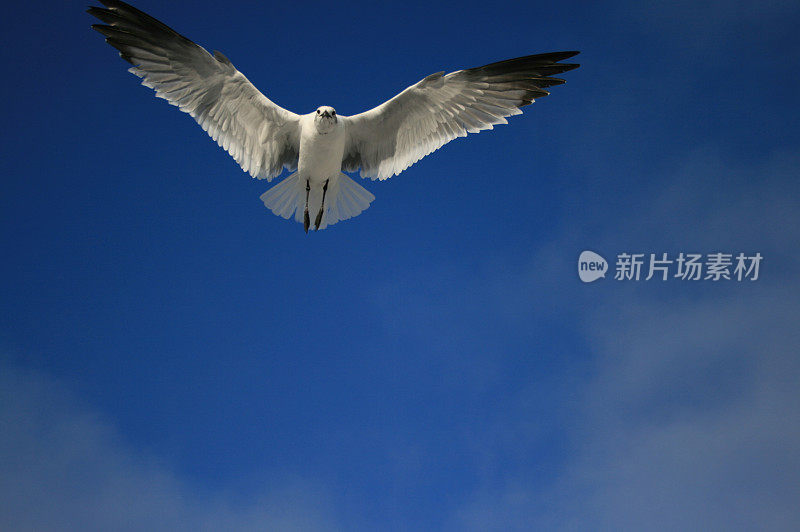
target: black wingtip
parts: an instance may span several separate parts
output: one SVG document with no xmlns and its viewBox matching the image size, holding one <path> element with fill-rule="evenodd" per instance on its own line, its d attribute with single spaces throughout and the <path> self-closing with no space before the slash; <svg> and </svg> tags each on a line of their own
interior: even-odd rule
<svg viewBox="0 0 800 532">
<path fill-rule="evenodd" d="M 108 8 L 120 8 L 118 7 L 127 8 L 133 8 L 128 4 L 119 0 L 99 0 L 101 4 L 102 4 Z"/>
<path fill-rule="evenodd" d="M 108 15 L 109 11 L 103 8 L 95 6 L 90 6 L 86 8 L 86 13 L 95 17 L 96 18 L 101 20 L 105 22 L 105 20 Z"/>
<path fill-rule="evenodd" d="M 94 6 L 91 6 L 85 11 L 89 14 L 106 23 L 112 24 L 115 19 L 114 13 L 110 10 Z"/>
<path fill-rule="evenodd" d="M 516 59 L 524 59 L 529 61 L 552 62 L 557 62 L 565 60 L 575 56 L 579 54 L 579 51 L 562 51 L 558 52 L 549 52 L 521 57 Z"/>
<path fill-rule="evenodd" d="M 578 51 L 562 51 L 560 52 L 553 52 L 542 54 L 540 54 L 537 56 L 550 61 L 557 62 L 562 61 L 573 57 L 581 53 Z M 536 55 L 532 57 L 537 57 Z"/>
</svg>

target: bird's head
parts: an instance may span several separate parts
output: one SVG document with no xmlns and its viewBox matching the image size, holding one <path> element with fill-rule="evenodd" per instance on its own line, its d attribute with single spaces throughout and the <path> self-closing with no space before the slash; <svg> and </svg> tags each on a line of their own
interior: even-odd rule
<svg viewBox="0 0 800 532">
<path fill-rule="evenodd" d="M 326 133 L 332 129 L 338 121 L 335 109 L 329 106 L 321 106 L 315 110 L 314 122 L 317 128 L 320 133 Z"/>
</svg>

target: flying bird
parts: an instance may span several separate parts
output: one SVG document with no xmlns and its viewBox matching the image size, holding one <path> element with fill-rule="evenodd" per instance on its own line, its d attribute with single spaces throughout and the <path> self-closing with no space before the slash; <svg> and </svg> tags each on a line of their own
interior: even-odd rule
<svg viewBox="0 0 800 532">
<path fill-rule="evenodd" d="M 254 178 L 271 180 L 286 171 L 294 172 L 259 198 L 277 216 L 302 222 L 306 233 L 311 225 L 317 230 L 362 213 L 375 197 L 343 172 L 360 172 L 360 177 L 384 180 L 396 175 L 451 140 L 507 123 L 506 117 L 522 113 L 521 108 L 548 94 L 547 87 L 564 83 L 564 79 L 550 77 L 576 68 L 580 65 L 560 62 L 578 54 L 573 51 L 529 55 L 445 74 L 444 70 L 431 74 L 375 108 L 353 116 L 338 115 L 332 106 L 320 106 L 308 114 L 298 115 L 275 104 L 263 94 L 219 51 L 212 53 L 143 12 L 119 0 L 99 0 L 106 8 L 90 7 L 87 12 L 104 22 L 92 25 L 132 66 L 129 71 L 142 79 L 142 84 L 155 90 L 157 95 L 188 114 Z"/>
</svg>

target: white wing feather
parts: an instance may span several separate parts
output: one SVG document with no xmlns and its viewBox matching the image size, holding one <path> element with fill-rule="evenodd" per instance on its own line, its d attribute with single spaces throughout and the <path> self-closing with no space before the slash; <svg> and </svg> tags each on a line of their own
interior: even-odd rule
<svg viewBox="0 0 800 532">
<path fill-rule="evenodd" d="M 119 50 L 122 58 L 134 65 L 129 71 L 141 78 L 143 84 L 155 90 L 157 96 L 166 100 L 192 116 L 214 140 L 232 156 L 244 170 L 254 177 L 271 179 L 281 173 L 284 167 L 290 170 L 296 169 L 299 149 L 299 116 L 275 104 L 265 96 L 218 51 L 212 56 L 206 50 L 155 19 L 123 2 L 112 0 L 100 0 L 107 8 L 92 7 L 87 11 L 107 24 L 92 26 L 106 37 L 106 41 Z"/>
<path fill-rule="evenodd" d="M 398 174 L 422 158 L 454 139 L 507 123 L 506 117 L 522 113 L 520 108 L 549 93 L 545 88 L 565 81 L 548 76 L 576 68 L 580 65 L 557 62 L 573 56 L 579 52 L 556 52 L 522 57 L 446 74 L 439 72 L 428 76 L 388 101 L 369 111 L 349 117 L 339 117 L 345 120 L 348 134 L 343 165 L 343 171 L 354 171 L 360 168 L 362 177 L 384 180 Z"/>
</svg>

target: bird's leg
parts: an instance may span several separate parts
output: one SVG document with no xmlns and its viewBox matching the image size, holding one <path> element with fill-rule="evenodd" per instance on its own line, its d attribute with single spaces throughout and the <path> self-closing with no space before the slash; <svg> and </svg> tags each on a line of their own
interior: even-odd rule
<svg viewBox="0 0 800 532">
<path fill-rule="evenodd" d="M 323 193 L 321 206 L 315 220 L 315 230 L 318 230 L 323 216 L 325 198 L 329 180 L 326 180 L 323 189 Z"/>
<path fill-rule="evenodd" d="M 307 234 L 310 224 L 310 220 L 308 206 L 310 187 L 309 181 L 307 179 L 306 188 L 306 194 L 304 214 L 304 229 Z"/>
</svg>

